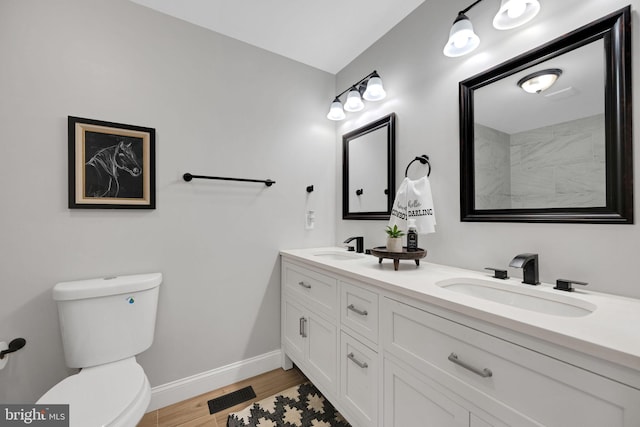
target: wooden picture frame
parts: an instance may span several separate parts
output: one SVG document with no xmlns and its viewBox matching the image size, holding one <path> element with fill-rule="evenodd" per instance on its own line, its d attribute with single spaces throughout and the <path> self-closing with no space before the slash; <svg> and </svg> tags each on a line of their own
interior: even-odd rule
<svg viewBox="0 0 640 427">
<path fill-rule="evenodd" d="M 69 189 L 69 208 L 97 209 L 155 209 L 155 129 L 69 116 L 68 121 Z"/>
</svg>

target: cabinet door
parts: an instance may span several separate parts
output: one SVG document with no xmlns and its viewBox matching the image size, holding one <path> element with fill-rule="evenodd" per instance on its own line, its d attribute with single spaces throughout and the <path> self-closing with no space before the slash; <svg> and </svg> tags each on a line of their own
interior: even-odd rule
<svg viewBox="0 0 640 427">
<path fill-rule="evenodd" d="M 302 330 L 306 318 L 303 311 L 300 306 L 288 299 L 283 299 L 282 312 L 282 340 L 285 353 L 294 360 L 295 363 L 301 365 L 304 359 L 305 349 L 305 343 Z"/>
<path fill-rule="evenodd" d="M 304 324 L 306 339 L 305 337 L 307 347 L 306 358 L 310 369 L 309 374 L 314 382 L 320 382 L 329 390 L 333 393 L 337 393 L 337 336 L 336 327 L 319 316 L 309 311 Z"/>
<path fill-rule="evenodd" d="M 340 381 L 340 400 L 360 421 L 360 425 L 371 427 L 377 426 L 378 400 L 378 353 L 346 333 L 342 332 L 339 358 L 341 370 Z"/>
<path fill-rule="evenodd" d="M 470 412 L 448 398 L 440 390 L 436 389 L 435 383 L 430 385 L 422 381 L 415 376 L 405 371 L 392 361 L 384 359 L 384 394 L 383 399 L 384 427 L 469 427 Z"/>
</svg>

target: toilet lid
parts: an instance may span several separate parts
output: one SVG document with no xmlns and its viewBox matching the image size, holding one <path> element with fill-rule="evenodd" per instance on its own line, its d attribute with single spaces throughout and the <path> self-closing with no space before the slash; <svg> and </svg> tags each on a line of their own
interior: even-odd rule
<svg viewBox="0 0 640 427">
<path fill-rule="evenodd" d="M 79 373 L 66 378 L 51 389 L 38 400 L 37 404 L 69 404 L 70 426 L 103 426 L 108 425 L 112 422 L 135 401 L 138 395 L 144 392 L 145 382 L 146 377 L 142 368 L 132 357 L 121 361 L 84 369 Z"/>
</svg>

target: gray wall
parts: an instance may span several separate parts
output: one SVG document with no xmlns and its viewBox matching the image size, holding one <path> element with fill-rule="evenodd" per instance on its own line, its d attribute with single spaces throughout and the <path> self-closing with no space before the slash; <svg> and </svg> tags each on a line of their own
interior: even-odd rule
<svg viewBox="0 0 640 427">
<path fill-rule="evenodd" d="M 639 0 L 582 0 L 544 1 L 539 16 L 526 26 L 508 31 L 494 30 L 491 23 L 499 2 L 481 2 L 468 13 L 481 40 L 480 47 L 472 54 L 459 58 L 446 58 L 442 52 L 450 27 L 458 11 L 471 4 L 466 0 L 427 1 L 338 74 L 337 86 L 340 91 L 376 68 L 383 78 L 388 97 L 379 104 L 369 104 L 361 114 L 351 115 L 339 126 L 337 140 L 341 134 L 392 111 L 398 114 L 397 139 L 397 179 L 401 178 L 407 164 L 417 155 L 430 155 L 433 168 L 431 178 L 437 222 L 436 234 L 420 235 L 420 245 L 428 249 L 428 261 L 480 270 L 485 266 L 506 267 L 514 255 L 523 252 L 536 252 L 540 254 L 540 273 L 542 281 L 551 282 L 561 276 L 590 282 L 589 289 L 640 298 L 640 285 L 635 268 L 640 247 L 640 228 L 636 225 L 460 223 L 459 187 L 458 82 L 575 29 L 629 4 L 633 10 L 633 65 L 637 71 L 640 45 L 637 10 L 640 5 Z M 384 221 L 338 221 L 337 236 L 364 235 L 366 247 L 384 245 Z M 634 142 L 638 142 L 639 108 L 634 108 Z M 636 178 L 640 175 L 639 149 L 635 149 L 634 161 Z M 633 100 L 637 107 L 639 85 L 633 85 Z M 638 183 L 636 179 L 635 210 L 638 214 Z M 418 166 L 413 166 L 410 175 L 424 173 Z M 521 271 L 510 269 L 511 276 L 521 277 Z"/>
<path fill-rule="evenodd" d="M 207 371 L 279 348 L 279 248 L 332 245 L 335 232 L 336 145 L 334 124 L 324 118 L 330 101 L 335 94 L 335 77 L 331 75 L 166 16 L 124 0 L 0 0 L 0 160 L 0 194 L 3 200 L 0 215 L 0 340 L 24 336 L 28 343 L 0 373 L 0 403 L 23 403 L 33 401 L 68 373 L 64 365 L 55 305 L 50 296 L 55 282 L 112 275 L 159 271 L 163 274 L 155 344 L 139 358 L 153 386 Z M 67 204 L 67 115 L 152 127 L 157 131 L 157 210 L 149 211 L 68 210 Z M 186 183 L 180 177 L 185 172 L 276 180 L 277 184 L 267 189 L 264 185 L 202 181 Z M 304 211 L 316 210 L 316 229 L 304 230 Z M 315 184 L 316 191 L 307 196 L 305 186 Z"/>
</svg>

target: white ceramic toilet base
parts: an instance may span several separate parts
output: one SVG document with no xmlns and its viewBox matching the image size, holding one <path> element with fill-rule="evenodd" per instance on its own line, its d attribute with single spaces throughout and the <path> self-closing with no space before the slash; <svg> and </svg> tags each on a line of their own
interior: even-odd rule
<svg viewBox="0 0 640 427">
<path fill-rule="evenodd" d="M 134 426 L 143 416 L 150 402 L 151 391 L 149 382 L 141 366 L 132 357 L 120 361 L 83 369 L 77 374 L 67 377 L 42 396 L 36 403 L 41 404 L 69 404 L 70 422 L 70 427 L 87 427 L 96 426 L 123 427 Z"/>
</svg>

